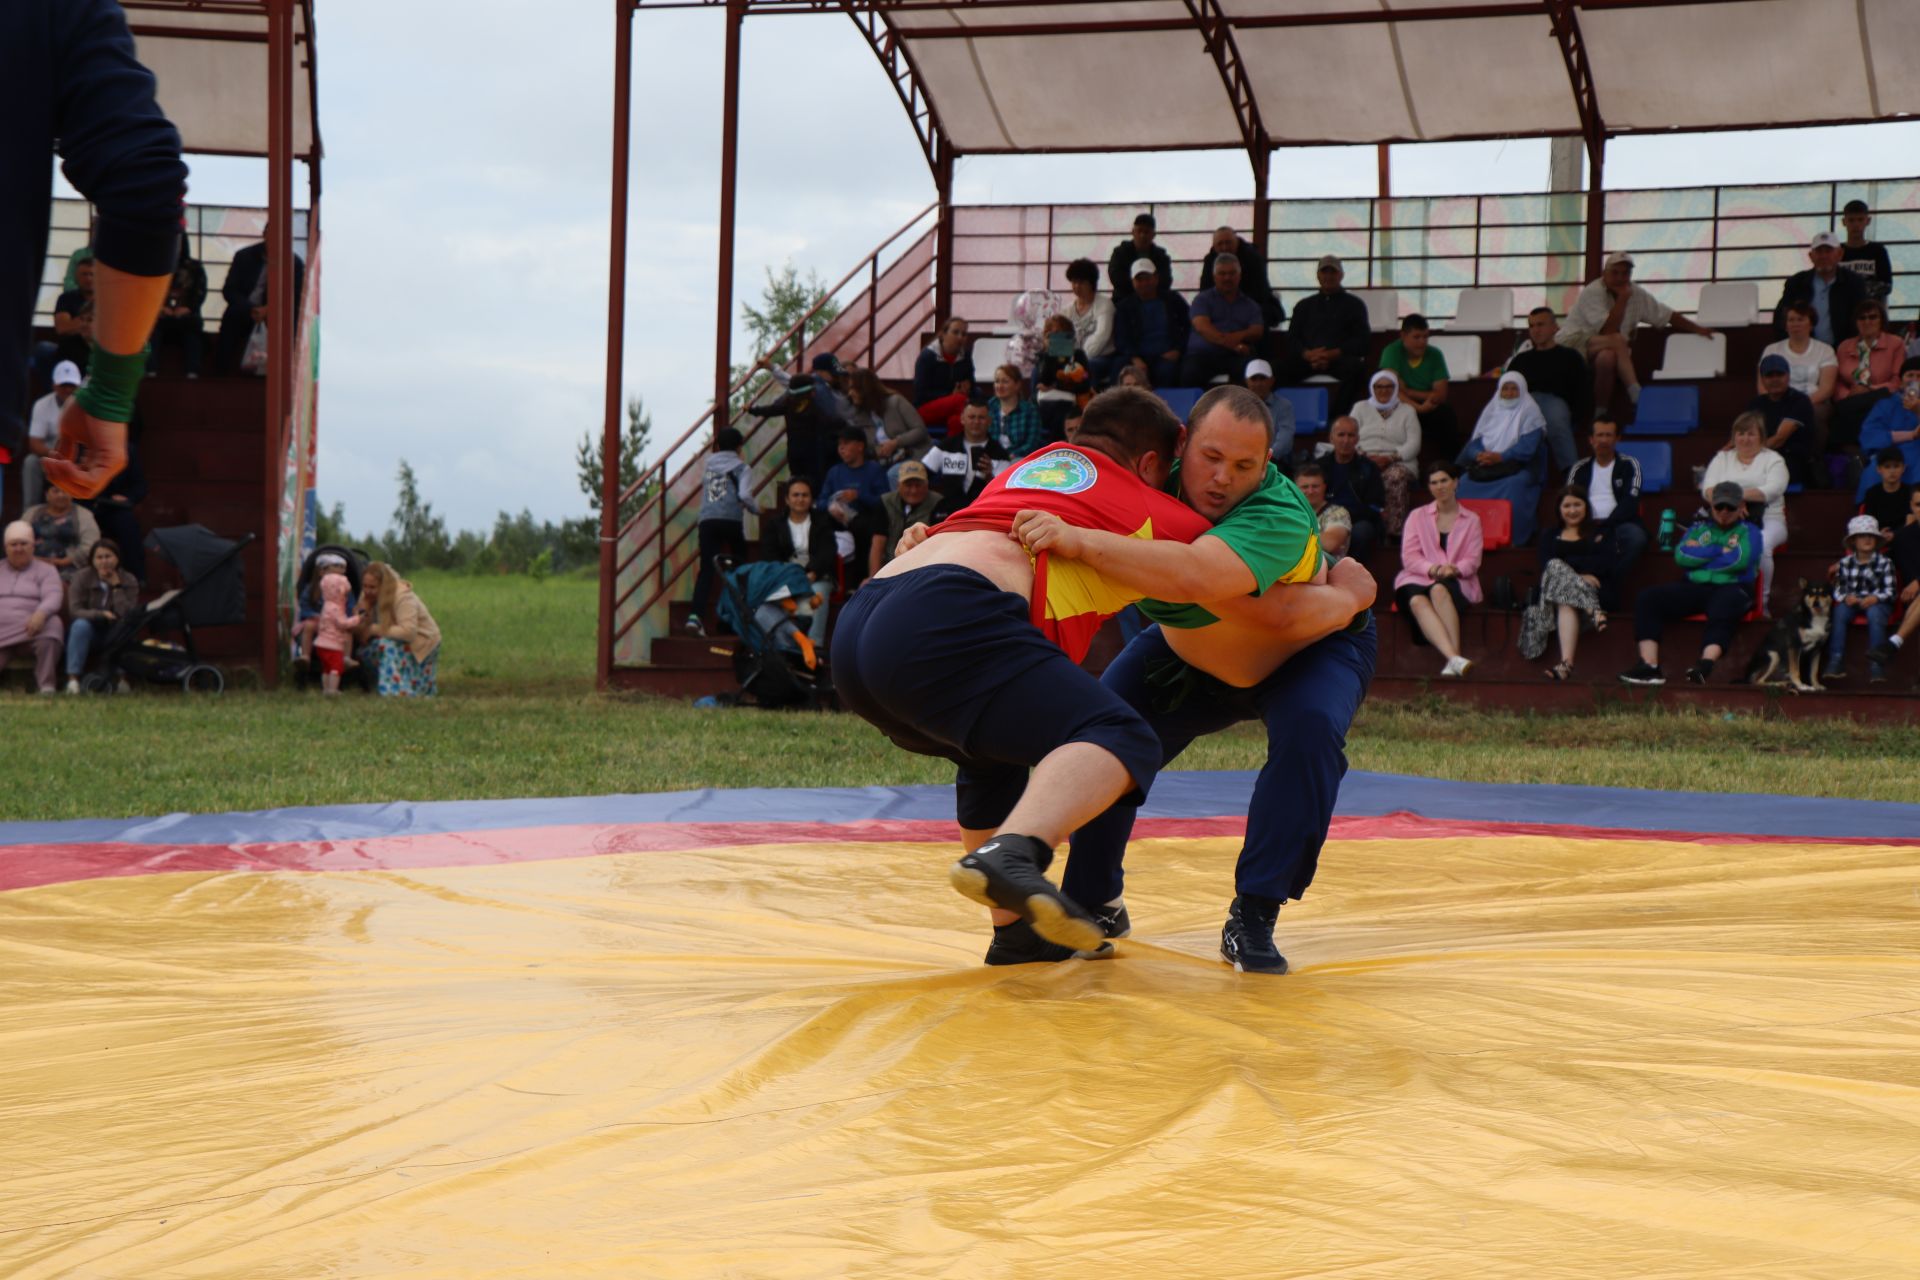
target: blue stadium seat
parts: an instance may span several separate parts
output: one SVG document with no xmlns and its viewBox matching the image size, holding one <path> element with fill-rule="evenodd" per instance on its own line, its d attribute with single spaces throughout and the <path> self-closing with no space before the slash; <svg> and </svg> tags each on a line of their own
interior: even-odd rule
<svg viewBox="0 0 1920 1280">
<path fill-rule="evenodd" d="M 1197 400 L 1204 394 L 1206 388 L 1156 388 L 1156 393 L 1165 401 L 1176 416 L 1185 422 Z"/>
<path fill-rule="evenodd" d="M 1296 436 L 1316 435 L 1325 431 L 1328 424 L 1328 394 L 1325 387 L 1316 386 L 1278 388 L 1279 394 L 1291 403 L 1296 413 Z"/>
<path fill-rule="evenodd" d="M 1618 444 L 1618 452 L 1634 458 L 1639 462 L 1642 470 L 1643 492 L 1650 494 L 1663 492 L 1671 488 L 1673 479 L 1672 446 L 1664 441 L 1629 441 Z"/>
<path fill-rule="evenodd" d="M 1628 434 L 1677 436 L 1689 433 L 1699 425 L 1699 388 L 1693 385 L 1643 385 L 1633 423 L 1626 428 Z"/>
</svg>

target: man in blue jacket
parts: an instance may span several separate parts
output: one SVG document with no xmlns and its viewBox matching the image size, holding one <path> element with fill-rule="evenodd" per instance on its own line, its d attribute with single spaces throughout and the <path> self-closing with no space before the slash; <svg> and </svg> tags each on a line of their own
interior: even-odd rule
<svg viewBox="0 0 1920 1280">
<path fill-rule="evenodd" d="M 81 498 L 93 498 L 126 466 L 127 425 L 146 362 L 145 347 L 170 283 L 178 246 L 186 177 L 181 138 L 156 105 L 154 77 L 137 60 L 122 8 L 111 0 L 10 0 L 0 7 L 0 209 L 0 448 L 20 450 L 32 316 L 43 274 L 50 217 L 53 158 L 57 143 L 66 177 L 97 209 L 94 336 L 88 383 L 72 397 L 62 415 L 60 445 L 43 467 L 46 478 Z M 79 467 L 73 462 L 80 444 L 88 447 Z"/>
</svg>

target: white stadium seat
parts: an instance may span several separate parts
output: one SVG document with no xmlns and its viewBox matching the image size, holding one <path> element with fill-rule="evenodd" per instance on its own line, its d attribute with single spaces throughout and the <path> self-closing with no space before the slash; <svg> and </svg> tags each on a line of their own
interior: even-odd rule
<svg viewBox="0 0 1920 1280">
<path fill-rule="evenodd" d="M 994 369 L 1005 363 L 1010 338 L 995 336 L 982 336 L 973 342 L 971 357 L 975 372 L 976 382 L 981 385 L 991 385 Z"/>
<path fill-rule="evenodd" d="M 1351 290 L 1367 307 L 1372 330 L 1376 332 L 1398 331 L 1400 319 L 1398 292 L 1392 289 L 1355 289 Z"/>
<path fill-rule="evenodd" d="M 1479 333 L 1506 331 L 1513 327 L 1515 322 L 1513 292 L 1510 288 L 1477 288 L 1463 290 L 1459 293 L 1455 316 L 1447 327 L 1448 332 Z"/>
<path fill-rule="evenodd" d="M 1725 333 L 1716 333 L 1711 337 L 1682 333 L 1670 333 L 1667 339 L 1662 366 L 1653 376 L 1658 380 L 1701 379 L 1720 377 L 1725 375 L 1727 339 Z"/>
<path fill-rule="evenodd" d="M 1757 286 L 1751 282 L 1705 284 L 1701 290 L 1696 322 L 1705 327 L 1714 328 L 1736 328 L 1749 326 L 1755 323 L 1759 303 Z"/>
<path fill-rule="evenodd" d="M 1437 333 L 1430 336 L 1430 346 L 1443 354 L 1452 379 L 1457 381 L 1477 377 L 1481 370 L 1481 360 L 1482 338 L 1477 334 Z"/>
</svg>

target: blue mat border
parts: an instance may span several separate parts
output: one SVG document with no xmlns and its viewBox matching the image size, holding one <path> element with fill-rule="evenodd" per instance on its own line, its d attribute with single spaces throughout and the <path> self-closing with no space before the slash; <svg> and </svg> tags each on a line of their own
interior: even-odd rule
<svg viewBox="0 0 1920 1280">
<path fill-rule="evenodd" d="M 391 803 L 278 809 L 240 813 L 0 824 L 0 846 L 110 842 L 150 845 L 218 845 L 350 839 L 579 824 L 834 822 L 952 819 L 952 790 L 944 785 L 837 789 L 711 789 L 666 793 L 565 798 Z M 1920 838 L 1920 804 L 1744 794 L 1727 794 L 1531 784 L 1487 784 L 1355 771 L 1343 782 L 1337 813 L 1361 818 L 1404 812 L 1429 818 L 1720 834 L 1855 839 Z M 1164 819 L 1243 815 L 1257 774 L 1251 771 L 1171 772 L 1158 780 L 1144 814 Z"/>
</svg>

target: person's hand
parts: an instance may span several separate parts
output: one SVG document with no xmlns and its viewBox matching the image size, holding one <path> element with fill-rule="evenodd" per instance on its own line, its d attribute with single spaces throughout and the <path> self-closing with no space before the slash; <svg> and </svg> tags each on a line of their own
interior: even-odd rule
<svg viewBox="0 0 1920 1280">
<path fill-rule="evenodd" d="M 882 460 L 890 459 L 899 447 L 896 442 L 890 439 L 879 443 L 877 450 L 878 457 Z"/>
<path fill-rule="evenodd" d="M 1181 354 L 1178 350 L 1170 349 L 1160 354 L 1163 360 L 1177 360 Z"/>
<path fill-rule="evenodd" d="M 103 612 L 104 619 L 109 622 L 117 622 L 117 614 L 112 611 L 108 610 Z"/>
<path fill-rule="evenodd" d="M 250 308 L 250 317 L 253 322 L 257 324 L 265 321 L 268 316 L 268 308 L 264 305 Z"/>
<path fill-rule="evenodd" d="M 1453 576 L 1454 572 L 1453 566 L 1445 564 L 1433 564 L 1430 569 L 1430 577 L 1437 582 Z"/>
<path fill-rule="evenodd" d="M 895 558 L 904 555 L 919 545 L 932 535 L 932 527 L 924 523 L 917 523 L 906 528 L 896 546 Z"/>
<path fill-rule="evenodd" d="M 1633 288 L 1632 282 L 1628 281 L 1615 285 L 1607 286 L 1607 291 L 1612 298 L 1619 300 L 1627 298 L 1631 296 Z"/>
<path fill-rule="evenodd" d="M 1899 598 L 1904 602 L 1912 602 L 1920 592 L 1920 579 L 1916 579 L 1907 584 L 1902 590 Z"/>
<path fill-rule="evenodd" d="M 810 607 L 817 609 L 823 602 L 823 596 L 817 592 L 809 596 L 808 600 Z"/>
<path fill-rule="evenodd" d="M 1489 466 L 1498 464 L 1501 460 L 1501 455 L 1496 452 L 1483 450 L 1476 457 L 1476 465 Z"/>
<path fill-rule="evenodd" d="M 1394 454 L 1381 452 L 1366 455 L 1370 461 L 1383 470 L 1391 466 L 1399 460 Z"/>
<path fill-rule="evenodd" d="M 36 610 L 27 620 L 25 625 L 26 631 L 29 637 L 37 636 L 46 622 L 46 615 L 42 612 Z"/>
<path fill-rule="evenodd" d="M 1590 574 L 1580 574 L 1579 578 L 1589 586 L 1598 589 L 1601 585 L 1600 579 L 1596 575 Z"/>
<path fill-rule="evenodd" d="M 1858 607 L 1860 602 L 1857 596 L 1850 594 L 1842 598 L 1842 602 L 1850 607 Z"/>
<path fill-rule="evenodd" d="M 1869 609 L 1880 603 L 1879 597 L 1876 595 L 1864 597 L 1860 600 L 1860 607 Z"/>
<path fill-rule="evenodd" d="M 1355 613 L 1371 608 L 1377 595 L 1377 582 L 1366 568 L 1357 561 L 1350 558 L 1344 558 L 1332 566 L 1328 574 L 1327 583 L 1346 592 L 1352 598 Z"/>
<path fill-rule="evenodd" d="M 1017 513 L 1008 534 L 1034 556 L 1047 551 L 1068 559 L 1078 559 L 1084 553 L 1085 545 L 1084 531 L 1069 524 L 1053 513 L 1028 509 Z"/>
<path fill-rule="evenodd" d="M 852 504 L 858 496 L 858 490 L 854 488 L 849 488 L 836 492 L 834 500 L 841 503 Z"/>
</svg>

